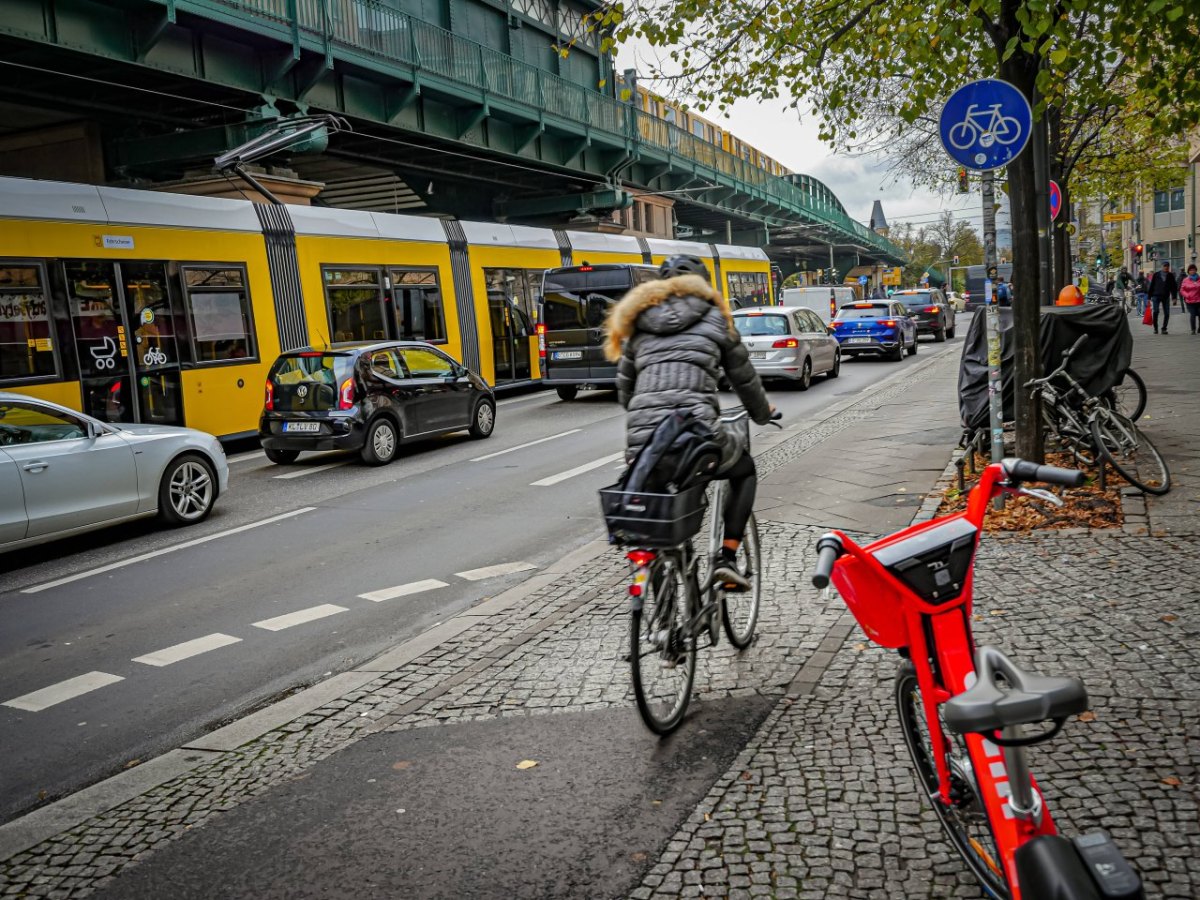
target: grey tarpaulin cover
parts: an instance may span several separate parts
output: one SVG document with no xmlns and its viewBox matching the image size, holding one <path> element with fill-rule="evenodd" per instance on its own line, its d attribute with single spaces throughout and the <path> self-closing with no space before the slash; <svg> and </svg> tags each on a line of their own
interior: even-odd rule
<svg viewBox="0 0 1200 900">
<path fill-rule="evenodd" d="M 1042 309 L 1040 339 L 1043 373 L 1050 372 L 1061 363 L 1063 352 L 1071 347 L 1080 335 L 1087 334 L 1088 339 L 1071 362 L 1068 371 L 1092 395 L 1101 394 L 1120 382 L 1131 361 L 1132 341 L 1127 315 L 1117 305 L 1086 305 Z M 986 310 L 980 309 L 971 322 L 963 348 L 959 377 L 960 413 L 964 427 L 972 429 L 988 427 L 988 373 L 985 328 Z M 1001 327 L 1003 417 L 1006 422 L 1014 419 L 1014 351 L 1012 335 L 1012 310 L 1004 307 L 998 309 Z"/>
</svg>

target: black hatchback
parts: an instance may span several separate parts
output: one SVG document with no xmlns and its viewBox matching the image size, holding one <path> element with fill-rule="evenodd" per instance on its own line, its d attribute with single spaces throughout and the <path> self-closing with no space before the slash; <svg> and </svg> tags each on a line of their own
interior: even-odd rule
<svg viewBox="0 0 1200 900">
<path fill-rule="evenodd" d="M 911 289 L 894 292 L 891 300 L 903 303 L 916 323 L 918 336 L 926 334 L 933 335 L 936 342 L 945 341 L 947 337 L 953 339 L 955 335 L 955 312 L 940 290 L 931 288 L 917 290 Z"/>
<path fill-rule="evenodd" d="M 337 343 L 325 350 L 306 349 L 285 353 L 277 358 L 267 377 L 259 437 L 268 458 L 279 465 L 293 462 L 301 451 L 358 450 L 367 465 L 384 465 L 392 461 L 401 443 L 466 429 L 474 438 L 489 438 L 495 426 L 495 395 L 484 379 L 428 343 L 414 342 Z"/>
</svg>

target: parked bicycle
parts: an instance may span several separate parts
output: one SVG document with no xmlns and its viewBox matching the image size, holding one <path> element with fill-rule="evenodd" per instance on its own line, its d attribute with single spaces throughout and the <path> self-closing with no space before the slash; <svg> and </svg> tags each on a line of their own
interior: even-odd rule
<svg viewBox="0 0 1200 900">
<path fill-rule="evenodd" d="M 1160 495 L 1170 490 L 1170 473 L 1165 461 L 1152 442 L 1127 415 L 1096 397 L 1090 396 L 1066 370 L 1070 360 L 1088 338 L 1083 334 L 1064 355 L 1060 366 L 1048 375 L 1025 384 L 1040 401 L 1044 423 L 1081 464 L 1089 466 L 1101 460 L 1111 465 L 1127 481 L 1144 492 Z"/>
<path fill-rule="evenodd" d="M 1101 400 L 1111 408 L 1125 415 L 1132 421 L 1136 422 L 1141 416 L 1145 410 L 1147 402 L 1147 389 L 1144 381 L 1134 369 L 1126 369 L 1123 374 L 1121 382 L 1101 395 Z"/>
<path fill-rule="evenodd" d="M 831 580 L 871 641 L 898 650 L 903 659 L 893 689 L 904 738 L 924 794 L 953 846 L 990 897 L 1006 900 L 1144 898 L 1140 879 L 1105 832 L 1097 831 L 1069 840 L 1059 835 L 1043 794 L 1030 773 L 1023 747 L 1054 738 L 1068 718 L 1088 709 L 1087 692 L 1078 677 L 1045 677 L 1021 669 L 994 646 L 977 647 L 971 630 L 973 570 L 977 545 L 991 499 L 1001 494 L 1033 496 L 1050 503 L 1062 503 L 1052 492 L 1024 487 L 1026 481 L 1079 487 L 1084 473 L 1011 459 L 986 467 L 964 511 L 920 524 L 862 547 L 838 530 L 825 535 L 817 542 L 818 558 L 812 580 L 822 590 Z M 1027 727 L 1052 722 L 1051 727 L 1029 734 Z"/>
<path fill-rule="evenodd" d="M 630 660 L 636 705 L 646 726 L 659 735 L 669 734 L 681 723 L 690 702 L 698 650 L 717 645 L 722 626 L 731 644 L 742 651 L 752 643 L 761 597 L 761 557 L 756 519 L 751 512 L 736 564 L 751 583 L 749 592 L 728 592 L 709 578 L 722 545 L 726 480 L 710 481 L 708 475 L 695 484 L 681 484 L 675 493 L 641 493 L 612 488 L 601 490 L 601 503 L 612 541 L 630 548 L 625 556 L 632 566 L 630 638 Z M 706 547 L 698 552 L 694 539 L 702 525 L 706 508 L 711 509 Z M 729 410 L 720 421 L 733 424 L 749 419 L 745 409 Z M 744 452 L 750 452 L 748 430 L 744 439 Z M 705 467 L 697 464 L 692 470 L 702 472 Z"/>
</svg>

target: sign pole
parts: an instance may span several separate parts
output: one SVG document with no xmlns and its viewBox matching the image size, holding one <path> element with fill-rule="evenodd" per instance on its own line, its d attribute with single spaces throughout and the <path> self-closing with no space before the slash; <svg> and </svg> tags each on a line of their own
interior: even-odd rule
<svg viewBox="0 0 1200 900">
<path fill-rule="evenodd" d="M 1004 456 L 1001 363 L 1001 344 L 998 308 L 995 295 L 992 274 L 997 264 L 994 175 L 992 170 L 982 172 L 982 189 L 985 275 L 984 289 L 988 364 L 989 423 L 991 439 L 991 461 L 998 464 Z"/>
</svg>

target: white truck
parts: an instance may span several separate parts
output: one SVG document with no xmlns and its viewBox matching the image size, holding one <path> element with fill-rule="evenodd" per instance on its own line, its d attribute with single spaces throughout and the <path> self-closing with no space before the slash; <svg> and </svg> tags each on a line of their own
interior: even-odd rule
<svg viewBox="0 0 1200 900">
<path fill-rule="evenodd" d="M 858 298 L 853 288 L 849 286 L 832 285 L 786 288 L 782 290 L 778 304 L 784 307 L 801 307 L 809 309 L 817 313 L 825 324 L 829 324 L 837 310 L 844 304 L 856 302 Z"/>
</svg>

